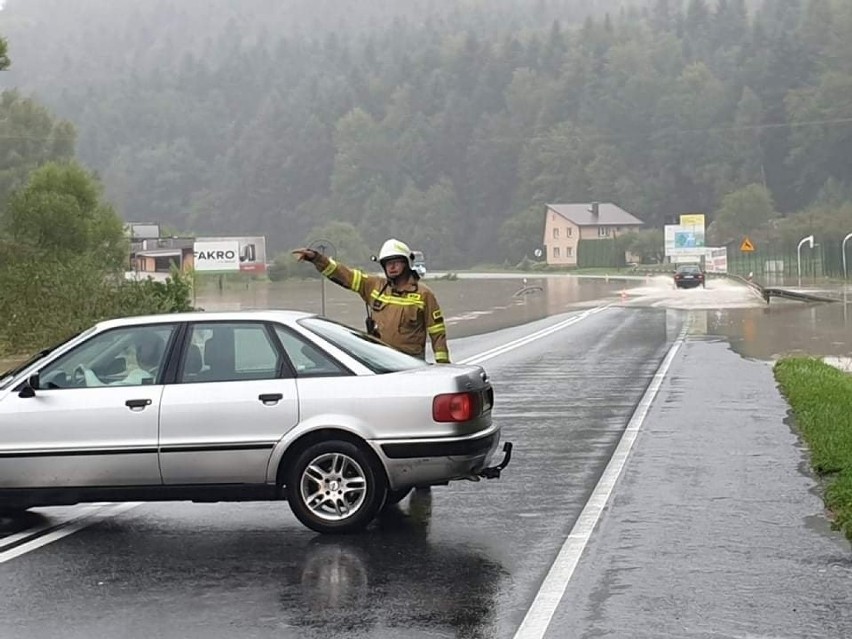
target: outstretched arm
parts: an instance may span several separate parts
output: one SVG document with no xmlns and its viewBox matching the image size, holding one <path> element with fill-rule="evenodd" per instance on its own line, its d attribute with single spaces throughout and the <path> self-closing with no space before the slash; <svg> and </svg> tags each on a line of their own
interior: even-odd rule
<svg viewBox="0 0 852 639">
<path fill-rule="evenodd" d="M 367 283 L 371 277 L 359 269 L 354 269 L 311 249 L 299 249 L 292 252 L 301 261 L 311 262 L 320 273 L 335 283 L 360 295 L 365 301 L 369 301 L 366 296 L 368 290 Z"/>
</svg>

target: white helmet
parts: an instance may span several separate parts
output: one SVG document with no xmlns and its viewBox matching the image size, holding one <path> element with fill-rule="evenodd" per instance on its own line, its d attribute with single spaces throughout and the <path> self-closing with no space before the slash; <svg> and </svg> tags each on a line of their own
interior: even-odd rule
<svg viewBox="0 0 852 639">
<path fill-rule="evenodd" d="M 382 246 L 378 258 L 379 263 L 384 267 L 386 261 L 396 258 L 402 258 L 406 259 L 410 270 L 414 271 L 414 255 L 407 244 L 393 238 L 387 240 Z"/>
</svg>

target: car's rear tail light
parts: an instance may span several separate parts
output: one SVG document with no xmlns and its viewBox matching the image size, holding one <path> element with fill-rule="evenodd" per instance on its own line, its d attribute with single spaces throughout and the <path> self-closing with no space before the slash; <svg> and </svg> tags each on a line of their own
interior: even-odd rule
<svg viewBox="0 0 852 639">
<path fill-rule="evenodd" d="M 481 405 L 478 394 L 466 392 L 461 393 L 445 394 L 436 396 L 433 401 L 433 419 L 437 422 L 463 422 L 471 420 L 478 415 L 481 410 Z"/>
</svg>

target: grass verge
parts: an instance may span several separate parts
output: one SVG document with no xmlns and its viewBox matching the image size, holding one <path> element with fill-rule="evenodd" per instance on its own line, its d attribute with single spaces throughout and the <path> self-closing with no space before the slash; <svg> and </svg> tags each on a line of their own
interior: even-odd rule
<svg viewBox="0 0 852 639">
<path fill-rule="evenodd" d="M 795 422 L 810 450 L 811 465 L 824 481 L 826 506 L 834 513 L 834 526 L 852 540 L 852 376 L 815 358 L 784 358 L 775 364 L 774 372 L 782 392 L 791 406 Z"/>
</svg>

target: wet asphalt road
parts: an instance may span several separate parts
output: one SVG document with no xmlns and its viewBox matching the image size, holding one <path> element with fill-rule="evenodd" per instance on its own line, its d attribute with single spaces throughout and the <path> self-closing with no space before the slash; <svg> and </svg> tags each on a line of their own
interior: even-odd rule
<svg viewBox="0 0 852 639">
<path fill-rule="evenodd" d="M 655 402 L 610 507 L 589 546 L 553 620 L 548 639 L 571 637 L 800 639 L 852 637 L 852 556 L 848 542 L 830 530 L 799 438 L 787 424 L 788 405 L 776 391 L 770 364 L 742 359 L 720 340 L 687 341 L 660 390 L 664 401 Z"/>
<path fill-rule="evenodd" d="M 664 311 L 610 309 L 485 364 L 496 388 L 495 418 L 504 424 L 504 437 L 516 443 L 516 457 L 500 481 L 461 483 L 434 489 L 431 499 L 414 497 L 362 535 L 340 538 L 321 537 L 301 527 L 283 503 L 193 505 L 188 503 L 146 504 L 0 565 L 0 635 L 5 636 L 50 637 L 401 637 L 512 637 L 558 549 L 575 520 L 673 335 Z M 454 343 L 455 359 L 462 359 L 559 320 L 553 317 L 536 324 Z"/>
</svg>

